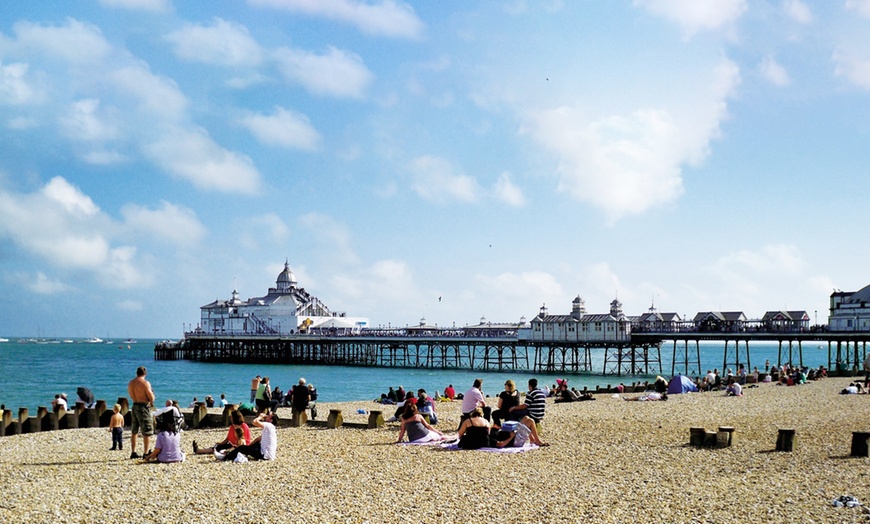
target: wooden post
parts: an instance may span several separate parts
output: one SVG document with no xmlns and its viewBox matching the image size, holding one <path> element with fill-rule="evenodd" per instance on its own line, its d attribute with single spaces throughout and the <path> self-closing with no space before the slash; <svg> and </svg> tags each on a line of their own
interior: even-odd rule
<svg viewBox="0 0 870 524">
<path fill-rule="evenodd" d="M 195 429 L 205 425 L 205 421 L 208 413 L 205 403 L 200 401 L 196 403 L 193 412 L 191 427 Z"/>
<path fill-rule="evenodd" d="M 62 410 L 57 413 L 59 418 L 63 413 L 63 421 L 61 424 L 61 429 L 75 429 L 79 427 L 79 418 L 76 412 Z"/>
<path fill-rule="evenodd" d="M 377 410 L 371 410 L 369 413 L 368 424 L 368 428 L 371 429 L 382 427 L 386 424 L 385 423 L 382 412 Z"/>
<path fill-rule="evenodd" d="M 734 427 L 724 426 L 719 426 L 718 431 L 719 435 L 724 435 L 722 443 L 724 445 L 718 445 L 718 439 L 721 438 L 717 436 L 717 447 L 728 447 L 732 446 L 733 442 L 733 436 L 735 429 Z"/>
<path fill-rule="evenodd" d="M 794 449 L 795 440 L 796 438 L 794 429 L 779 429 L 776 444 L 776 451 L 792 452 Z"/>
<path fill-rule="evenodd" d="M 32 424 L 32 429 L 34 432 L 38 432 L 42 431 L 44 427 L 47 422 L 48 415 L 48 411 L 47 407 L 43 406 L 38 406 L 37 413 L 35 423 Z"/>
<path fill-rule="evenodd" d="M 58 413 L 50 410 L 42 420 L 42 431 L 55 431 L 59 429 Z"/>
<path fill-rule="evenodd" d="M 95 409 L 91 408 L 84 408 L 79 414 L 79 427 L 84 428 L 92 428 L 99 427 L 99 418 Z M 78 405 L 77 410 L 78 412 Z"/>
<path fill-rule="evenodd" d="M 12 414 L 11 410 L 5 409 L 2 412 L 2 420 L 0 420 L 0 436 L 10 435 L 14 433 L 14 429 L 12 426 Z"/>
<path fill-rule="evenodd" d="M 129 401 L 127 397 L 119 397 L 117 402 L 121 407 L 120 413 L 125 416 L 129 411 Z"/>
<path fill-rule="evenodd" d="M 705 430 L 704 439 L 704 447 L 716 447 L 717 439 L 717 432 Z"/>
<path fill-rule="evenodd" d="M 343 424 L 343 420 L 342 411 L 339 409 L 330 409 L 326 424 L 327 429 L 334 429 L 339 427 Z"/>
<path fill-rule="evenodd" d="M 298 411 L 294 409 L 291 412 L 291 416 L 290 427 L 304 427 L 307 423 L 307 411 L 303 409 Z"/>
<path fill-rule="evenodd" d="M 706 431 L 704 427 L 691 427 L 690 430 L 690 445 L 698 447 L 702 447 L 704 444 L 705 435 Z"/>
<path fill-rule="evenodd" d="M 852 435 L 851 452 L 851 456 L 864 457 L 870 456 L 870 449 L 868 449 L 868 440 L 870 440 L 870 432 L 863 432 L 853 431 Z"/>
<path fill-rule="evenodd" d="M 28 432 L 27 423 L 29 416 L 28 408 L 24 407 L 20 407 L 19 410 L 18 420 L 16 426 L 15 434 L 24 434 Z"/>
<path fill-rule="evenodd" d="M 224 408 L 222 414 L 223 418 L 223 422 L 225 426 L 229 426 L 232 421 L 231 413 L 237 409 L 237 404 L 227 404 Z"/>
</svg>

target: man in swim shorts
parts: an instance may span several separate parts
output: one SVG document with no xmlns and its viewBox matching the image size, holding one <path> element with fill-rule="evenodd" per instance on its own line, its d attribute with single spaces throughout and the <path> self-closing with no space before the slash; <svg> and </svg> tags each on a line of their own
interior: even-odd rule
<svg viewBox="0 0 870 524">
<path fill-rule="evenodd" d="M 139 366 L 136 372 L 137 376 L 128 383 L 128 393 L 133 403 L 131 410 L 132 425 L 131 432 L 131 460 L 141 457 L 136 452 L 137 435 L 142 432 L 144 445 L 142 457 L 148 454 L 150 437 L 154 430 L 153 420 L 151 410 L 155 396 L 150 384 L 145 378 L 147 371 L 144 366 Z"/>
</svg>

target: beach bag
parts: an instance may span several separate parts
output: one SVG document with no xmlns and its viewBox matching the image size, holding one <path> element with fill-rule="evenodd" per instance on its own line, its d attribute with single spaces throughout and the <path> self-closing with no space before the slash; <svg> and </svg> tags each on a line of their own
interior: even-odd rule
<svg viewBox="0 0 870 524">
<path fill-rule="evenodd" d="M 501 427 L 502 430 L 507 432 L 511 432 L 516 430 L 516 429 L 519 424 L 519 422 L 510 420 L 508 421 L 504 421 Z"/>
</svg>

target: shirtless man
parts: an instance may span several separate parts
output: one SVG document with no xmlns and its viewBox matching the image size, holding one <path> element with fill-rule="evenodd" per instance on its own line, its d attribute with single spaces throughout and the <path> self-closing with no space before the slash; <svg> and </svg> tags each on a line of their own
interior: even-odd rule
<svg viewBox="0 0 870 524">
<path fill-rule="evenodd" d="M 140 430 L 143 436 L 143 456 L 148 454 L 150 437 L 153 433 L 153 420 L 151 414 L 151 410 L 155 396 L 150 384 L 145 378 L 147 372 L 145 366 L 139 366 L 136 372 L 137 376 L 128 383 L 128 394 L 133 402 L 131 413 L 132 418 L 131 445 L 132 451 L 130 459 L 140 458 L 136 451 L 137 436 Z"/>
<path fill-rule="evenodd" d="M 260 385 L 261 380 L 261 376 L 257 375 L 256 377 L 252 379 L 251 383 L 250 398 L 250 402 L 254 404 L 255 400 L 256 394 Z"/>
</svg>

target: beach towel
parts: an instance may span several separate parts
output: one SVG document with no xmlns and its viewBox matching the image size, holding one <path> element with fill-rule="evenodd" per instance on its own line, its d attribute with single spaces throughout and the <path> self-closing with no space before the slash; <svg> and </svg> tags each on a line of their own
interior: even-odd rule
<svg viewBox="0 0 870 524">
<path fill-rule="evenodd" d="M 502 448 L 486 447 L 480 448 L 476 450 L 468 450 L 471 451 L 478 451 L 502 453 L 519 453 L 536 449 L 540 446 L 526 442 L 522 447 L 506 447 Z M 442 443 L 441 448 L 446 450 L 453 451 L 461 450 L 466 451 L 458 447 L 458 442 L 452 442 L 450 443 Z"/>
</svg>

